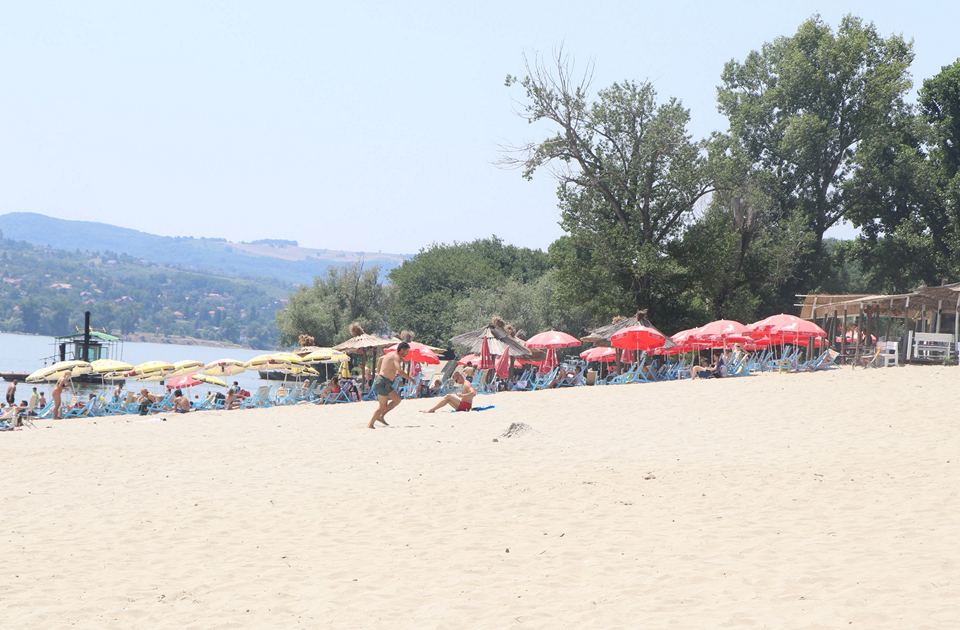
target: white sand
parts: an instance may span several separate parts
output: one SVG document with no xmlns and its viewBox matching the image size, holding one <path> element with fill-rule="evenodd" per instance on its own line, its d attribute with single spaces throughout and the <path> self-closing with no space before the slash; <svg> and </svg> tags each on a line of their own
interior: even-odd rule
<svg viewBox="0 0 960 630">
<path fill-rule="evenodd" d="M 960 622 L 960 368 L 899 368 L 578 389 L 481 397 L 496 410 L 467 414 L 418 415 L 427 401 L 404 402 L 392 415 L 393 429 L 367 431 L 371 403 L 177 416 L 63 421 L 50 428 L 0 434 L 2 533 L 0 537 L 0 625 L 5 628 L 251 628 L 288 627 L 513 628 L 956 628 Z M 533 431 L 493 442 L 513 421 L 528 423 Z"/>
</svg>

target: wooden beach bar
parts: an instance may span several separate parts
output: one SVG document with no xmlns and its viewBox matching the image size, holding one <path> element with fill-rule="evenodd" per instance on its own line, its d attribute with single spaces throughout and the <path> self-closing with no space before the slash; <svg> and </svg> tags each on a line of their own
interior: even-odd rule
<svg viewBox="0 0 960 630">
<path fill-rule="evenodd" d="M 956 363 L 960 329 L 960 282 L 933 287 L 922 286 L 909 293 L 887 295 L 883 294 L 799 294 L 800 317 L 818 323 L 840 347 L 841 356 L 848 362 L 857 361 L 880 344 L 888 344 L 892 353 L 895 342 L 898 362 L 926 364 Z"/>
</svg>

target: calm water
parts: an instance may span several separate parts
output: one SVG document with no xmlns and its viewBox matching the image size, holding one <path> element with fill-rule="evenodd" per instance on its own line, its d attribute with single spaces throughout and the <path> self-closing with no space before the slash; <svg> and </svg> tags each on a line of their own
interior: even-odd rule
<svg viewBox="0 0 960 630">
<path fill-rule="evenodd" d="M 238 348 L 225 348 L 168 344 L 126 342 L 121 345 L 123 355 L 112 357 L 134 364 L 155 360 L 172 362 L 191 359 L 205 363 L 224 358 L 247 360 L 256 355 L 272 351 Z M 31 372 L 44 366 L 44 360 L 55 353 L 53 337 L 0 333 L 0 371 Z M 251 390 L 268 382 L 259 379 L 256 372 L 246 372 L 237 376 L 223 378 L 228 382 L 236 380 L 244 387 Z M 126 389 L 147 387 L 153 391 L 159 391 L 163 387 L 158 383 L 141 383 L 128 379 L 125 385 Z M 31 386 L 20 384 L 17 391 L 18 399 L 27 398 Z M 205 394 L 206 386 L 194 388 L 191 394 Z M 49 391 L 49 384 L 39 384 L 37 389 Z"/>
</svg>

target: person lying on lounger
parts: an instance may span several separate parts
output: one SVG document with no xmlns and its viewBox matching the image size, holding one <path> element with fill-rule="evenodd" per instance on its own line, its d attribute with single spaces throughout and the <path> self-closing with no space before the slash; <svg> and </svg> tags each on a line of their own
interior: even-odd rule
<svg viewBox="0 0 960 630">
<path fill-rule="evenodd" d="M 461 372 L 458 371 L 453 373 L 453 379 L 456 384 L 462 388 L 459 396 L 452 393 L 448 394 L 439 400 L 433 407 L 428 410 L 421 410 L 422 413 L 433 413 L 444 406 L 449 405 L 456 411 L 470 411 L 472 407 L 472 403 L 477 393 L 470 383 Z"/>
</svg>

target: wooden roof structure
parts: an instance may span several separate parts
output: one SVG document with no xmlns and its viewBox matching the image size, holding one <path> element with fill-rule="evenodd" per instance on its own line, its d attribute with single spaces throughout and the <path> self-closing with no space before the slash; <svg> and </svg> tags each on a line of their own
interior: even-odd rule
<svg viewBox="0 0 960 630">
<path fill-rule="evenodd" d="M 509 349 L 510 355 L 514 357 L 531 357 L 533 353 L 520 338 L 510 335 L 504 328 L 490 324 L 478 330 L 465 333 L 451 338 L 451 344 L 465 348 L 469 352 L 478 354 L 482 351 L 483 339 L 487 340 L 488 348 L 491 355 L 499 356 L 503 354 L 505 349 Z"/>
<path fill-rule="evenodd" d="M 822 319 L 835 314 L 842 315 L 845 311 L 852 316 L 860 312 L 861 308 L 869 313 L 885 317 L 903 317 L 914 319 L 929 317 L 938 312 L 945 314 L 956 314 L 960 309 L 960 282 L 936 287 L 921 286 L 909 293 L 899 294 L 811 294 L 797 295 L 802 299 L 800 317 L 807 320 Z"/>
<path fill-rule="evenodd" d="M 363 350 L 386 347 L 400 342 L 401 340 L 394 337 L 386 338 L 364 333 L 350 338 L 333 347 L 333 349 L 350 354 L 358 352 Z"/>
</svg>

